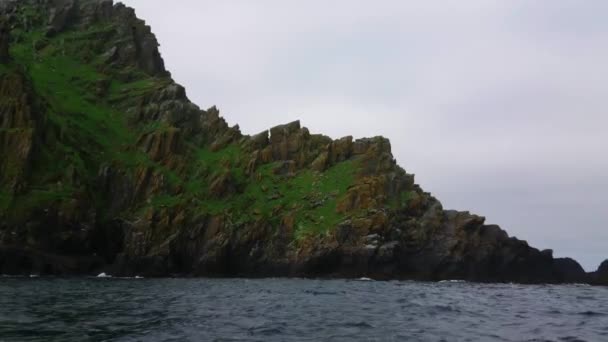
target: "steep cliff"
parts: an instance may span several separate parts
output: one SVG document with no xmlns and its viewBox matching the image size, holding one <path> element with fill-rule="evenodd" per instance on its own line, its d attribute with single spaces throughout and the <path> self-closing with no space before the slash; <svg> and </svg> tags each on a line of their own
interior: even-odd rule
<svg viewBox="0 0 608 342">
<path fill-rule="evenodd" d="M 185 89 L 173 81 L 164 66 L 155 36 L 131 8 L 105 0 L 0 0 L 3 19 L 0 34 L 0 273 L 33 274 L 92 274 L 103 271 L 119 275 L 167 276 L 172 274 L 206 276 L 326 276 L 419 279 L 464 279 L 478 281 L 552 282 L 581 281 L 588 277 L 573 259 L 553 259 L 551 251 L 538 251 L 474 214 L 444 210 L 438 200 L 422 190 L 394 160 L 389 141 L 382 137 L 354 140 L 351 136 L 336 140 L 311 133 L 295 121 L 252 136 L 242 135 L 238 127 L 229 127 L 215 107 L 203 111 L 188 100 Z"/>
</svg>

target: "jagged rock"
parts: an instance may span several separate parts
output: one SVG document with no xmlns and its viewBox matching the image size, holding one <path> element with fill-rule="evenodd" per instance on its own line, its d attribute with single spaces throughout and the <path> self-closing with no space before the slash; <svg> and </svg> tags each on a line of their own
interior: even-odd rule
<svg viewBox="0 0 608 342">
<path fill-rule="evenodd" d="M 287 138 L 292 134 L 300 130 L 301 126 L 299 120 L 292 122 L 287 124 L 276 126 L 270 129 L 270 142 L 274 144 L 283 142 Z"/>
<path fill-rule="evenodd" d="M 353 152 L 353 136 L 349 136 L 335 141 L 330 144 L 329 149 L 329 153 L 328 158 L 330 163 L 333 164 L 346 160 L 350 158 Z"/>
<path fill-rule="evenodd" d="M 81 0 L 81 21 L 84 26 L 88 26 L 101 21 L 106 21 L 111 19 L 113 12 L 113 7 L 114 5 L 113 0 Z"/>
<path fill-rule="evenodd" d="M 280 162 L 273 168 L 273 173 L 276 175 L 289 176 L 293 176 L 297 170 L 297 166 L 294 160 L 287 160 L 285 161 Z"/>
<path fill-rule="evenodd" d="M 313 170 L 321 172 L 325 170 L 328 166 L 329 160 L 329 153 L 327 152 L 323 152 L 312 162 L 311 167 Z"/>
<path fill-rule="evenodd" d="M 260 152 L 257 150 L 253 152 L 249 161 L 247 164 L 245 171 L 245 174 L 249 176 L 254 175 L 256 169 L 260 161 Z"/>
<path fill-rule="evenodd" d="M 269 138 L 269 131 L 264 131 L 251 137 L 249 141 L 251 148 L 255 150 L 259 150 L 264 148 L 268 145 L 270 141 Z"/>
<path fill-rule="evenodd" d="M 49 11 L 48 26 L 46 33 L 46 37 L 51 37 L 58 33 L 62 31 L 74 22 L 78 13 L 78 4 L 76 0 L 51 0 L 50 5 Z"/>
<path fill-rule="evenodd" d="M 123 3 L 118 3 L 113 6 L 111 11 L 106 1 L 98 4 L 94 11 L 93 17 L 97 20 L 114 18 L 118 24 L 117 27 L 118 34 L 121 38 L 109 51 L 108 57 L 111 57 L 121 64 L 134 64 L 141 68 L 143 71 L 152 75 L 163 75 L 167 74 L 163 61 L 158 50 L 158 43 L 155 37 L 151 32 L 150 27 L 136 17 L 133 9 L 126 7 Z M 88 18 L 92 17 L 89 13 Z"/>
<path fill-rule="evenodd" d="M 340 223 L 337 227 L 334 235 L 335 235 L 336 240 L 339 244 L 352 243 L 355 238 L 356 240 L 357 234 L 354 233 L 354 229 L 351 220 L 347 220 Z"/>
<path fill-rule="evenodd" d="M 375 207 L 380 203 L 384 203 L 386 199 L 384 194 L 385 180 L 381 177 L 365 177 L 358 184 L 349 188 L 347 194 L 339 202 L 337 208 L 338 212 L 346 213 L 354 210 L 365 209 Z"/>
<path fill-rule="evenodd" d="M 74 26 L 83 27 L 105 21 L 113 20 L 116 24 L 116 36 L 120 39 L 108 40 L 115 45 L 108 46 L 106 51 L 100 58 L 106 63 L 116 63 L 124 65 L 134 65 L 151 75 L 168 75 L 158 49 L 158 43 L 155 37 L 151 32 L 150 27 L 136 17 L 134 10 L 121 3 L 113 4 L 112 0 L 49 0 L 48 5 L 48 18 L 46 32 L 46 36 L 50 38 Z"/>
<path fill-rule="evenodd" d="M 221 135 L 217 136 L 213 142 L 210 147 L 212 151 L 218 151 L 224 148 L 230 144 L 235 142 L 239 140 L 242 136 L 240 129 L 238 125 L 225 129 Z"/>
<path fill-rule="evenodd" d="M 272 157 L 275 161 L 294 159 L 294 152 L 297 152 L 299 146 L 301 145 L 303 138 L 300 132 L 300 121 L 294 121 L 294 122 L 287 124 L 274 127 L 270 129 L 270 146 L 272 153 Z"/>
<path fill-rule="evenodd" d="M 225 132 L 230 129 L 230 128 L 224 119 L 220 116 L 220 112 L 217 107 L 213 106 L 205 111 L 201 111 L 198 118 L 199 124 L 201 128 L 201 133 L 203 136 L 201 143 L 212 143 L 217 140 L 217 137 L 220 136 L 225 135 Z"/>
<path fill-rule="evenodd" d="M 213 179 L 209 187 L 210 194 L 214 197 L 220 198 L 232 193 L 236 193 L 236 186 L 235 181 L 230 172 L 224 172 Z"/>
<path fill-rule="evenodd" d="M 376 258 L 376 262 L 384 263 L 388 263 L 394 260 L 395 255 L 395 251 L 398 250 L 399 245 L 399 241 L 392 241 L 382 245 L 378 248 Z"/>
<path fill-rule="evenodd" d="M 178 127 L 185 136 L 190 136 L 198 134 L 203 130 L 200 120 L 201 116 L 201 112 L 199 108 L 187 100 L 184 88 L 175 84 L 170 84 L 143 97 L 137 109 L 137 115 L 138 121 L 158 122 L 162 122 L 169 126 Z"/>
<path fill-rule="evenodd" d="M 174 155 L 179 153 L 181 141 L 180 130 L 176 129 L 169 129 L 169 130 L 147 134 L 141 137 L 137 145 L 142 147 L 143 151 L 147 153 L 152 160 L 159 161 L 166 158 L 169 158 Z"/>
<path fill-rule="evenodd" d="M 105 64 L 109 64 L 113 62 L 117 59 L 118 55 L 118 47 L 113 45 L 110 49 L 105 52 L 100 56 L 100 60 Z"/>
<path fill-rule="evenodd" d="M 391 148 L 390 141 L 383 137 L 375 137 L 373 138 L 365 138 L 356 140 L 353 144 L 353 154 L 360 155 L 372 153 L 377 154 L 387 153 L 391 154 Z"/>
<path fill-rule="evenodd" d="M 156 97 L 152 100 L 156 102 L 171 101 L 187 101 L 186 91 L 184 87 L 180 85 L 173 83 L 164 88 L 154 96 Z"/>
</svg>

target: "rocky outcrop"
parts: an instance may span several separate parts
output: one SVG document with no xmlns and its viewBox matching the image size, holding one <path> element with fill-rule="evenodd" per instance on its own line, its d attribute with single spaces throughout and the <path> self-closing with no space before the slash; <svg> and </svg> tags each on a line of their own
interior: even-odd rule
<svg viewBox="0 0 608 342">
<path fill-rule="evenodd" d="M 8 29 L 0 37 L 16 45 L 11 62 L 0 67 L 0 274 L 96 274 L 167 276 L 175 274 L 201 276 L 254 276 L 366 277 L 397 279 L 544 282 L 607 282 L 608 265 L 588 276 L 573 259 L 555 259 L 550 251 L 540 251 L 471 213 L 445 210 L 439 201 L 416 184 L 414 177 L 401 168 L 392 156 L 390 142 L 382 137 L 355 139 L 349 136 L 337 139 L 311 133 L 297 121 L 277 126 L 253 136 L 243 135 L 238 126 L 230 127 L 215 106 L 204 111 L 189 101 L 185 89 L 171 79 L 158 50 L 158 42 L 147 25 L 135 16 L 135 10 L 108 0 L 0 0 L 1 13 L 10 14 Z"/>
<path fill-rule="evenodd" d="M 107 62 L 117 62 L 123 64 L 135 64 L 144 71 L 152 75 L 161 75 L 166 74 L 164 63 L 158 50 L 159 45 L 149 26 L 135 16 L 135 11 L 121 3 L 114 5 L 111 9 L 108 5 L 108 1 L 102 1 L 97 7 L 92 7 L 102 13 L 94 15 L 97 18 L 106 18 L 118 23 L 117 28 L 117 34 L 124 39 L 116 42 L 106 53 Z"/>
<path fill-rule="evenodd" d="M 75 0 L 51 0 L 49 3 L 49 8 L 48 27 L 46 33 L 48 37 L 55 35 L 64 30 L 76 20 L 78 13 L 78 2 Z"/>
<path fill-rule="evenodd" d="M 554 267 L 556 271 L 556 277 L 561 281 L 559 282 L 572 283 L 580 282 L 583 280 L 588 283 L 588 276 L 585 271 L 579 263 L 574 260 L 570 258 L 559 258 L 554 260 Z"/>
<path fill-rule="evenodd" d="M 46 25 L 44 30 L 46 38 L 51 38 L 69 30 L 75 30 L 111 22 L 113 25 L 110 31 L 97 33 L 106 35 L 104 45 L 92 46 L 87 47 L 93 50 L 99 50 L 99 57 L 107 63 L 116 63 L 122 65 L 135 65 L 143 71 L 152 75 L 163 75 L 167 74 L 163 61 L 158 50 L 158 43 L 149 26 L 143 21 L 137 18 L 134 10 L 121 3 L 114 4 L 112 0 L 44 0 L 40 1 L 26 0 L 22 4 L 26 6 L 45 7 L 42 20 Z M 19 25 L 28 26 L 25 21 L 16 20 Z M 17 6 L 16 2 L 10 2 L 10 7 Z"/>
<path fill-rule="evenodd" d="M 597 274 L 600 276 L 608 276 L 608 260 L 605 260 L 599 267 L 597 271 Z"/>
<path fill-rule="evenodd" d="M 590 282 L 594 284 L 607 285 L 608 285 L 608 260 L 603 261 L 596 271 L 591 273 L 588 275 L 589 281 Z"/>
</svg>

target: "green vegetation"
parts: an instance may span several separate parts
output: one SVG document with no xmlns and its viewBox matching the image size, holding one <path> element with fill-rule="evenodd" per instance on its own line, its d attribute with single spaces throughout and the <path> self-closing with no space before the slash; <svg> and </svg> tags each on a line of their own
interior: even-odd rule
<svg viewBox="0 0 608 342">
<path fill-rule="evenodd" d="M 190 205 L 194 208 L 199 208 L 200 213 L 219 213 L 229 209 L 230 207 L 225 200 L 212 200 L 213 195 L 209 192 L 210 180 L 224 173 L 231 173 L 234 179 L 238 179 L 238 183 L 246 183 L 246 177 L 241 163 L 243 156 L 241 149 L 236 145 L 230 145 L 223 149 L 218 151 L 212 151 L 207 148 L 197 148 L 191 145 L 190 147 L 193 152 L 190 166 L 184 174 L 178 174 L 161 166 L 156 165 L 158 171 L 166 175 L 170 183 L 174 189 L 180 189 L 173 195 L 163 195 L 156 197 L 144 206 L 144 208 L 171 207 Z"/>
<path fill-rule="evenodd" d="M 335 165 L 324 173 L 317 173 L 312 183 L 312 192 L 308 195 L 313 201 L 311 210 L 298 212 L 297 223 L 296 238 L 301 239 L 307 236 L 322 234 L 333 228 L 344 219 L 344 215 L 338 214 L 336 210 L 336 206 L 339 199 L 345 195 L 348 189 L 354 182 L 356 166 L 352 160 Z M 308 186 L 309 188 L 311 183 L 301 183 L 302 187 Z"/>
<path fill-rule="evenodd" d="M 109 89 L 109 102 L 114 103 L 119 103 L 126 100 L 132 99 L 136 99 L 149 93 L 167 84 L 167 79 L 159 79 L 142 75 L 138 75 L 136 79 L 140 79 L 135 81 L 126 83 L 120 82 L 116 80 L 112 80 Z"/>
<path fill-rule="evenodd" d="M 16 217 L 24 217 L 34 210 L 51 206 L 68 208 L 75 198 L 92 203 L 101 215 L 107 204 L 100 183 L 100 170 L 109 165 L 135 184 L 143 177 L 154 178 L 154 190 L 148 198 L 137 198 L 130 208 L 124 208 L 124 215 L 142 214 L 147 211 L 170 208 L 181 210 L 192 216 L 224 214 L 236 225 L 263 220 L 276 228 L 287 214 L 295 220 L 294 238 L 298 241 L 327 233 L 352 213 L 338 213 L 337 207 L 355 181 L 362 162 L 356 158 L 337 163 L 322 173 L 304 168 L 295 170 L 283 162 L 265 163 L 251 170 L 249 150 L 246 145 L 234 142 L 218 150 L 198 141 L 206 138 L 183 139 L 180 129 L 167 122 L 143 119 L 144 106 L 152 95 L 172 82 L 169 77 L 154 77 L 146 74 L 134 65 L 120 65 L 110 59 L 118 30 L 112 23 L 99 23 L 87 28 L 62 32 L 50 38 L 45 36 L 41 16 L 36 7 L 22 6 L 22 15 L 32 23 L 41 23 L 31 31 L 13 30 L 15 43 L 10 46 L 14 61 L 9 65 L 0 65 L 0 76 L 16 69 L 25 74 L 34 89 L 36 102 L 31 106 L 44 117 L 43 134 L 37 134 L 38 142 L 28 172 L 27 188 L 14 199 L 6 189 L 0 189 L 0 209 L 11 212 Z M 151 157 L 137 144 L 160 136 L 164 139 L 176 134 L 182 147 L 178 153 Z M 15 179 L 24 168 L 12 165 L 1 165 L 8 179 Z M 416 195 L 412 191 L 392 200 L 390 206 L 404 206 Z M 23 134 L 38 128 L 7 127 L 0 130 L 3 134 Z"/>
<path fill-rule="evenodd" d="M 131 72 L 129 82 L 118 82 L 112 75 L 123 70 L 102 69 L 91 60 L 99 52 L 92 48 L 102 38 L 111 33 L 112 27 L 107 25 L 79 31 L 71 31 L 50 39 L 44 38 L 42 30 L 27 32 L 15 32 L 19 37 L 10 50 L 15 64 L 23 66 L 34 87 L 36 94 L 45 99 L 44 107 L 49 126 L 45 141 L 37 152 L 32 171 L 33 186 L 39 189 L 15 200 L 15 211 L 24 212 L 40 204 L 69 198 L 70 191 L 57 189 L 54 185 L 57 181 L 70 186 L 75 179 L 84 184 L 94 184 L 101 165 L 114 165 L 133 170 L 144 165 L 154 165 L 146 155 L 134 147 L 140 132 L 154 128 L 159 124 L 141 124 L 140 128 L 130 127 L 127 115 L 110 104 L 111 99 L 122 97 L 133 99 L 144 95 L 164 83 L 139 72 Z M 108 99 L 96 92 L 103 92 L 107 87 Z M 8 66 L 1 65 L 0 73 L 8 71 Z M 96 196 L 96 189 L 88 189 L 92 197 Z"/>
<path fill-rule="evenodd" d="M 240 181 L 244 179 L 244 172 L 242 168 L 237 166 L 243 163 L 244 154 L 241 148 L 235 144 L 232 144 L 218 151 L 212 151 L 207 148 L 197 148 L 195 154 L 195 161 L 194 168 L 200 170 L 210 172 L 219 167 L 225 170 L 227 169 L 234 168 L 233 172 L 238 173 Z"/>
<path fill-rule="evenodd" d="M 8 209 L 12 200 L 12 196 L 10 194 L 0 190 L 0 210 L 4 211 Z"/>
<path fill-rule="evenodd" d="M 206 149 L 198 150 L 195 166 L 198 171 L 191 173 L 190 180 L 175 185 L 184 190 L 172 196 L 164 195 L 155 197 L 146 207 L 188 207 L 200 214 L 217 214 L 222 213 L 231 215 L 236 222 L 250 222 L 262 218 L 278 225 L 280 218 L 277 213 L 294 213 L 297 226 L 296 239 L 326 233 L 344 219 L 344 215 L 337 212 L 336 207 L 338 200 L 343 197 L 354 181 L 357 160 L 352 160 L 340 163 L 322 173 L 309 170 L 303 170 L 294 175 L 277 174 L 277 170 L 281 168 L 281 162 L 262 165 L 247 179 L 243 166 L 243 153 L 237 145 L 230 145 L 216 153 Z M 210 190 L 210 181 L 224 172 L 230 173 L 237 187 L 243 186 L 242 190 L 221 198 L 214 197 Z"/>
</svg>

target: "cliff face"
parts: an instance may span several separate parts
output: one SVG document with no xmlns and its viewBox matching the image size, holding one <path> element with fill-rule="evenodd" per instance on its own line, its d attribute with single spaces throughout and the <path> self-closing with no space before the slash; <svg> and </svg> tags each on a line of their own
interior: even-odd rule
<svg viewBox="0 0 608 342">
<path fill-rule="evenodd" d="M 164 276 L 174 274 L 207 276 L 327 276 L 420 279 L 461 279 L 484 281 L 552 282 L 583 281 L 588 277 L 573 259 L 553 259 L 551 251 L 538 251 L 495 226 L 484 224 L 484 218 L 465 212 L 445 211 L 438 200 L 423 191 L 393 158 L 389 141 L 381 137 L 355 140 L 350 136 L 337 140 L 311 133 L 295 121 L 252 136 L 242 135 L 238 127 L 229 127 L 215 107 L 203 111 L 188 100 L 185 89 L 172 80 L 159 53 L 157 42 L 149 27 L 135 16 L 134 10 L 108 0 L 1 0 L 0 10 L 5 17 L 0 32 L 0 273 L 33 274 L 92 274 L 103 271 L 119 275 Z"/>
</svg>

